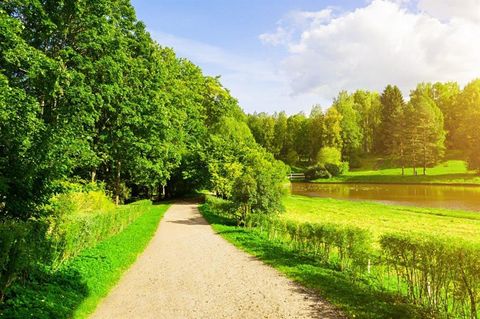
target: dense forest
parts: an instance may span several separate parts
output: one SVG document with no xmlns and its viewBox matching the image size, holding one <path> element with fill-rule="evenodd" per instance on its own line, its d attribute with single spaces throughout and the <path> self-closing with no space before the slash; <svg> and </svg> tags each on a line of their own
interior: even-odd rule
<svg viewBox="0 0 480 319">
<path fill-rule="evenodd" d="M 335 150 L 339 153 L 337 161 L 347 162 L 351 168 L 357 168 L 361 157 L 373 155 L 382 156 L 400 168 L 413 167 L 416 175 L 418 168 L 422 168 L 422 174 L 426 174 L 426 169 L 441 161 L 446 150 L 460 150 L 472 169 L 480 169 L 480 79 L 467 84 L 462 90 L 456 82 L 440 83 L 420 83 L 410 94 L 409 102 L 405 101 L 400 90 L 397 86 L 388 85 L 381 94 L 357 89 L 352 95 L 345 91 L 340 92 L 334 100 L 333 105 L 324 112 L 320 106 L 314 106 L 308 117 L 303 113 L 288 116 L 283 112 L 271 115 L 263 113 L 249 115 L 248 124 L 257 142 L 263 146 L 277 158 L 292 166 L 306 167 L 324 163 L 325 156 L 336 161 Z"/>
</svg>

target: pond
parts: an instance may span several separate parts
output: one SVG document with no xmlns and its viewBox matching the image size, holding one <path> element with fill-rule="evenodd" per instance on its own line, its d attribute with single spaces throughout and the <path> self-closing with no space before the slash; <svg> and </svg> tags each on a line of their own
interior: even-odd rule
<svg viewBox="0 0 480 319">
<path fill-rule="evenodd" d="M 328 183 L 301 183 L 293 182 L 291 188 L 292 194 L 314 197 L 325 197 L 339 199 L 375 201 L 390 204 L 404 205 L 424 207 L 456 209 L 474 211 L 480 211 L 480 186 L 436 185 L 408 184 L 350 184 Z"/>
</svg>

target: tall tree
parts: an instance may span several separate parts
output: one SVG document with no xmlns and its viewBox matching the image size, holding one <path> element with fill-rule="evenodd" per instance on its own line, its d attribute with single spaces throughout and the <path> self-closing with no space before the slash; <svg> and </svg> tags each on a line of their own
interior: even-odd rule
<svg viewBox="0 0 480 319">
<path fill-rule="evenodd" d="M 457 142 L 456 146 L 463 150 L 467 157 L 469 165 L 472 169 L 480 170 L 480 131 L 479 127 L 480 119 L 480 78 L 467 84 L 459 95 L 457 101 L 457 110 L 461 110 L 461 116 L 462 120 L 457 123 Z"/>
<path fill-rule="evenodd" d="M 324 118 L 323 141 L 323 146 L 336 148 L 341 151 L 343 145 L 342 136 L 341 134 L 342 130 L 341 125 L 342 115 L 338 112 L 336 108 L 332 107 L 327 110 Z"/>
<path fill-rule="evenodd" d="M 415 90 L 411 92 L 410 104 L 411 106 L 410 110 L 412 113 L 410 118 L 413 127 L 410 129 L 411 141 L 409 148 L 409 154 L 413 161 L 414 170 L 418 161 L 423 169 L 423 174 L 426 175 L 427 168 L 436 164 L 443 158 L 444 152 L 445 135 L 443 114 L 431 97 L 432 86 L 429 84 L 419 84 Z"/>
<path fill-rule="evenodd" d="M 322 147 L 324 142 L 323 140 L 324 132 L 324 116 L 322 108 L 319 105 L 315 105 L 312 109 L 310 114 L 309 121 L 308 134 L 309 140 L 308 151 L 311 164 L 315 162 L 319 151 Z"/>
<path fill-rule="evenodd" d="M 360 118 L 359 114 L 354 107 L 354 98 L 345 91 L 341 91 L 335 100 L 332 107 L 336 109 L 341 116 L 340 127 L 341 125 L 342 147 L 342 155 L 345 160 L 350 160 L 359 154 L 362 142 L 362 134 L 360 126 Z"/>
<path fill-rule="evenodd" d="M 354 101 L 354 108 L 359 116 L 359 122 L 362 138 L 362 151 L 365 153 L 372 153 L 374 145 L 374 140 L 378 134 L 378 129 L 381 122 L 381 108 L 380 97 L 378 93 L 365 91 L 361 90 L 357 90 L 353 95 Z"/>
<path fill-rule="evenodd" d="M 405 103 L 401 92 L 397 86 L 388 85 L 384 90 L 381 95 L 380 99 L 382 107 L 381 116 L 381 121 L 380 134 L 381 138 L 378 141 L 377 148 L 380 153 L 386 154 L 390 154 L 392 153 L 394 129 L 397 119 L 395 118 L 398 114 L 402 114 L 402 110 L 405 105 Z"/>
</svg>

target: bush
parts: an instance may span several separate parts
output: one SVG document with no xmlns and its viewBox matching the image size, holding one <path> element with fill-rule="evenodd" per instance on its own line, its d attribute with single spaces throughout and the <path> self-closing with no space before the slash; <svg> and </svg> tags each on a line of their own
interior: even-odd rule
<svg viewBox="0 0 480 319">
<path fill-rule="evenodd" d="M 307 169 L 304 173 L 305 175 L 305 179 L 310 180 L 312 180 L 322 178 L 327 179 L 331 177 L 332 176 L 328 170 L 324 167 L 320 165 L 316 165 Z"/>
<path fill-rule="evenodd" d="M 373 237 L 369 231 L 353 226 L 343 226 L 334 224 L 304 223 L 299 223 L 292 221 L 286 221 L 270 216 L 259 216 L 251 217 L 247 222 L 247 226 L 254 227 L 261 231 L 267 232 L 269 238 L 276 240 L 280 239 L 288 243 L 290 247 L 317 255 L 324 262 L 334 262 L 342 269 L 348 269 L 352 270 L 359 269 L 365 269 L 373 249 Z"/>
<path fill-rule="evenodd" d="M 480 300 L 480 247 L 478 246 L 451 240 L 418 236 L 395 234 L 387 234 L 382 236 L 380 242 L 386 263 L 392 267 L 399 282 L 404 282 L 407 288 L 406 295 L 413 303 L 420 304 L 435 313 L 441 313 L 447 317 L 464 318 L 478 318 L 478 312 Z"/>
<path fill-rule="evenodd" d="M 63 194 L 54 199 L 51 207 L 54 213 L 48 218 L 49 230 L 48 228 L 47 239 L 52 247 L 50 264 L 56 268 L 68 259 L 75 256 L 85 248 L 91 247 L 100 241 L 120 232 L 127 226 L 141 215 L 145 210 L 145 206 L 151 205 L 150 201 L 146 200 L 123 206 L 116 207 L 105 194 L 104 192 L 97 191 L 86 193 L 77 193 Z"/>
<path fill-rule="evenodd" d="M 45 230 L 45 226 L 42 222 L 34 221 L 5 220 L 0 223 L 0 302 L 2 301 L 6 290 L 16 279 L 26 273 L 34 265 L 36 261 L 40 261 L 47 257 L 48 253 L 44 238 Z"/>
<path fill-rule="evenodd" d="M 348 172 L 349 166 L 348 162 L 341 162 L 337 164 L 331 163 L 327 163 L 325 164 L 325 168 L 333 177 L 339 176 Z"/>
</svg>

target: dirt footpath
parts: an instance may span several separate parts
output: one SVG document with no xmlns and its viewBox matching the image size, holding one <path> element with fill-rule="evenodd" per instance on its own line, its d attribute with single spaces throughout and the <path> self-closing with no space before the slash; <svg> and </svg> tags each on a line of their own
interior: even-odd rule
<svg viewBox="0 0 480 319">
<path fill-rule="evenodd" d="M 100 304 L 92 318 L 231 318 L 341 318 L 332 306 L 314 296 L 281 275 L 275 270 L 236 248 L 216 234 L 199 213 L 195 203 L 176 203 L 169 208 L 159 226 L 154 237 L 144 252 L 122 278 L 118 284 Z"/>
</svg>

